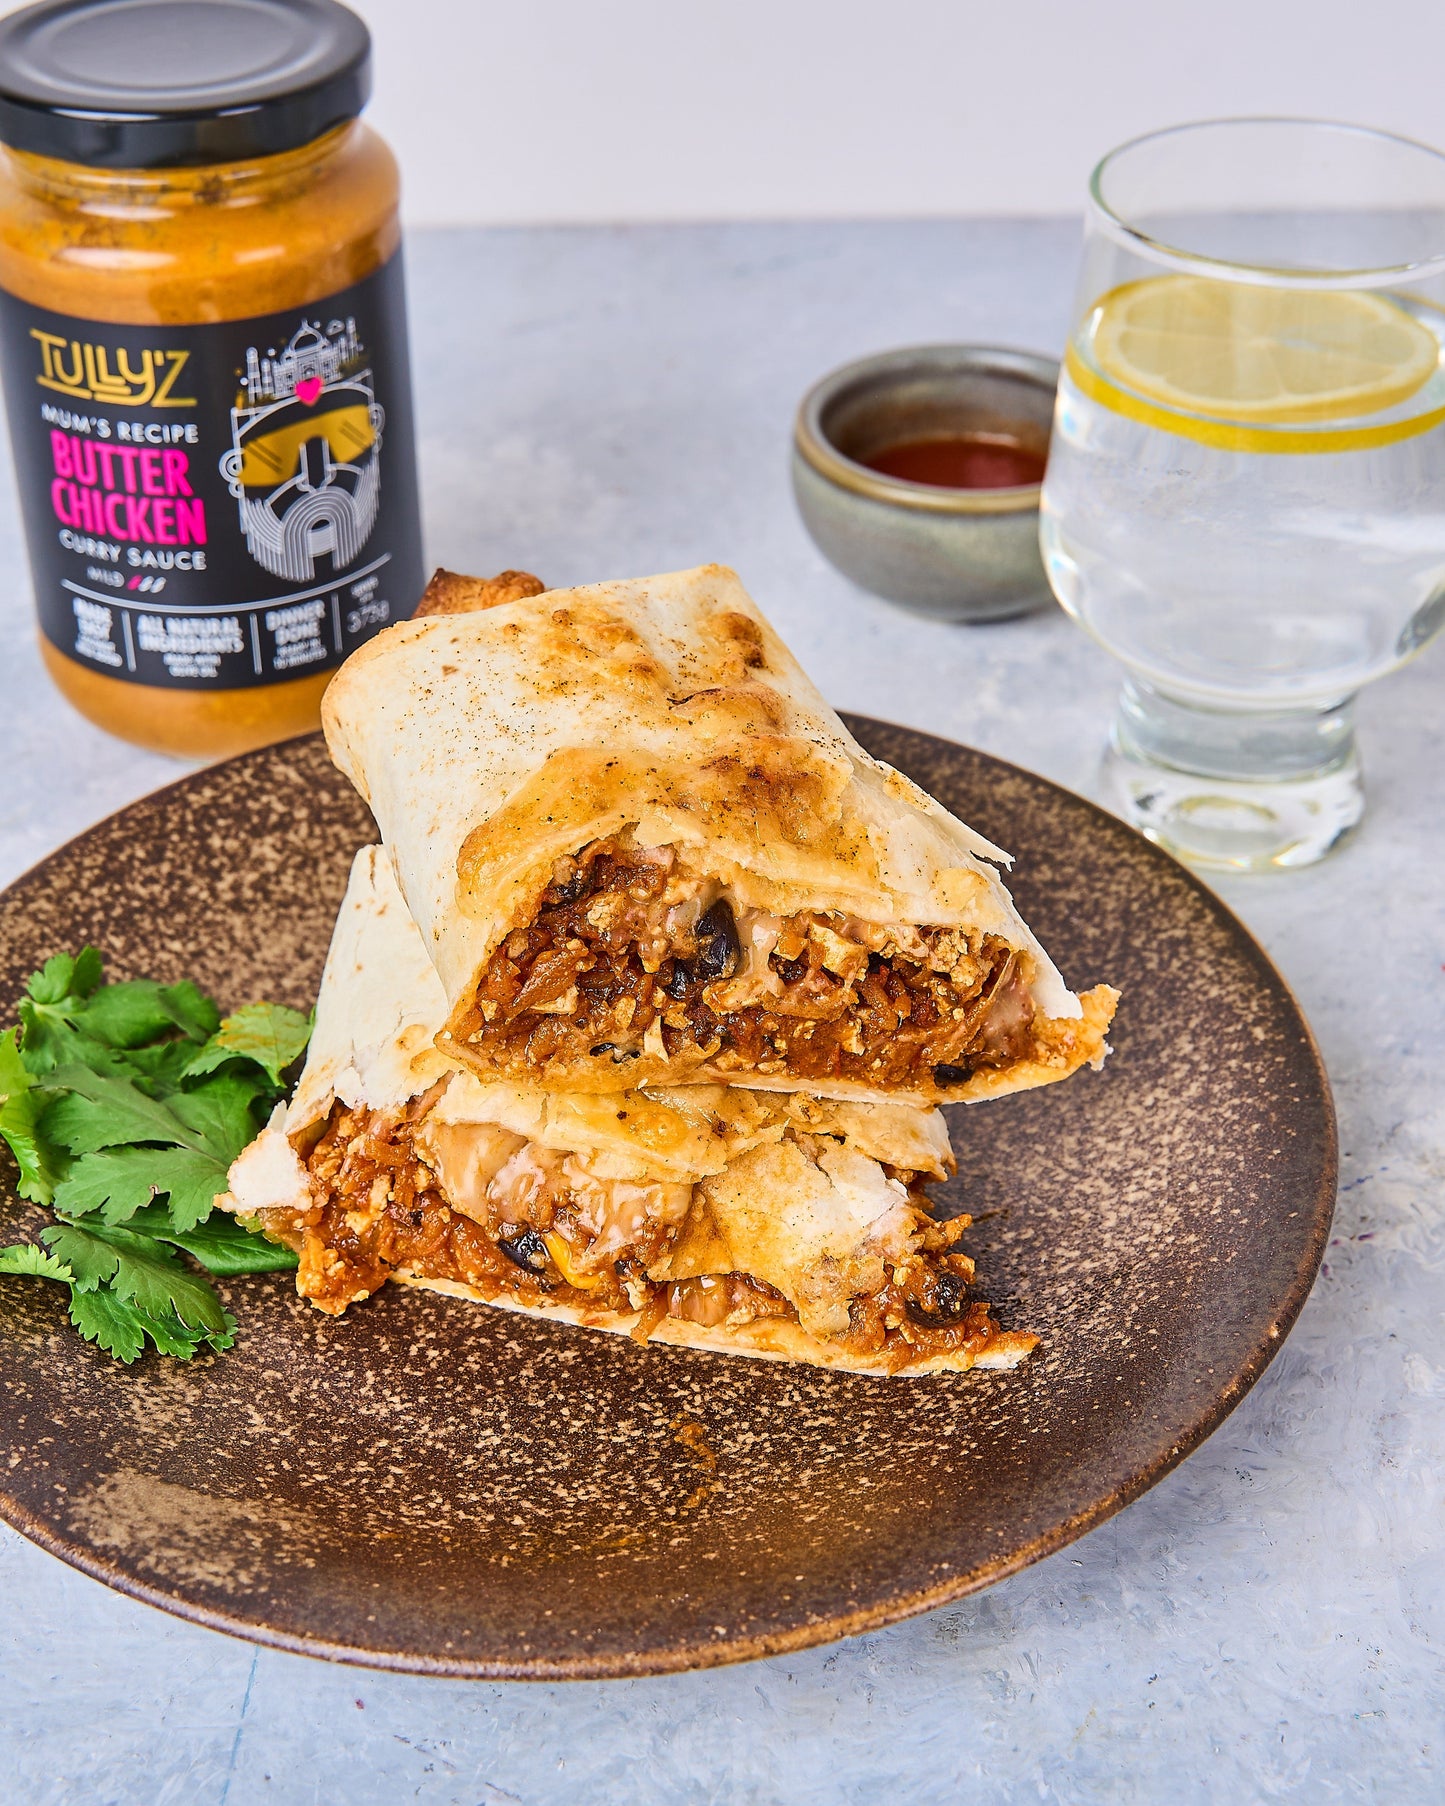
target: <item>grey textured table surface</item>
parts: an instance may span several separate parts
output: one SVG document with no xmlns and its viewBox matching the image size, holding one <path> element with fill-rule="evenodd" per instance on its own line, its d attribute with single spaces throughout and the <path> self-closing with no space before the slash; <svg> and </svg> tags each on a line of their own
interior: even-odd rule
<svg viewBox="0 0 1445 1806">
<path fill-rule="evenodd" d="M 395 1678 L 252 1648 L 127 1601 L 0 1530 L 0 1798 L 40 1803 L 434 1802 L 466 1806 L 616 1801 L 1113 1800 L 1438 1800 L 1445 1747 L 1445 965 L 1442 659 L 1438 648 L 1367 696 L 1362 711 L 1371 814 L 1354 844 L 1316 871 L 1222 886 L 1294 986 L 1322 1042 L 1340 1109 L 1344 1177 L 1328 1263 L 1292 1337 L 1261 1383 L 1206 1445 L 1152 1493 L 1082 1542 L 983 1595 L 877 1635 L 765 1663 L 661 1680 L 534 1687 Z M 555 584 L 731 561 L 835 704 L 963 739 L 1087 790 L 1116 681 L 1109 661 L 1058 613 L 972 631 L 917 622 L 855 591 L 814 553 L 793 513 L 784 467 L 793 404 L 808 382 L 838 361 L 891 344 L 957 338 L 1058 350 L 1072 290 L 1077 230 L 1064 222 L 487 231 L 419 235 L 411 245 L 411 299 L 430 556 L 463 571 L 525 565 Z M 50 689 L 33 648 L 27 582 L 8 476 L 0 489 L 0 720 L 7 777 L 0 806 L 0 877 L 8 878 L 100 816 L 177 775 L 177 767 L 114 743 L 76 718 Z"/>
</svg>

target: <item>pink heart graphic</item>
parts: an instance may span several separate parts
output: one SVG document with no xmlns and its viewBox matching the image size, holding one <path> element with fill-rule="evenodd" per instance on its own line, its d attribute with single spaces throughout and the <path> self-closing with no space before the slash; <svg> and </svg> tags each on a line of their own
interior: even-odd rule
<svg viewBox="0 0 1445 1806">
<path fill-rule="evenodd" d="M 323 383 L 320 377 L 313 376 L 298 380 L 296 384 L 295 392 L 299 399 L 307 406 L 313 405 L 323 390 Z"/>
</svg>

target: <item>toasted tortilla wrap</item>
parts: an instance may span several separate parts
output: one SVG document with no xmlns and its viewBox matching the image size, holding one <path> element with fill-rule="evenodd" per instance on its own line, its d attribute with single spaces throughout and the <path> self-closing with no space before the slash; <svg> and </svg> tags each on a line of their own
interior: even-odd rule
<svg viewBox="0 0 1445 1806">
<path fill-rule="evenodd" d="M 331 754 L 371 805 L 448 998 L 442 1045 L 480 1077 L 592 1093 L 699 1082 L 877 1100 L 972 1101 L 1052 1081 L 1102 1057 L 1116 994 L 1105 985 L 1075 997 L 1018 914 L 995 867 L 1009 858 L 853 740 L 729 570 L 715 568 L 496 601 L 496 588 L 439 572 L 424 618 L 399 624 L 357 650 L 329 686 L 322 714 Z"/>
<path fill-rule="evenodd" d="M 308 1061 L 294 1097 L 233 1165 L 222 1207 L 258 1219 L 265 1232 L 299 1251 L 298 1290 L 320 1308 L 336 1314 L 392 1279 L 637 1338 L 879 1374 L 1014 1365 L 1036 1339 L 1001 1331 L 985 1305 L 968 1297 L 974 1264 L 953 1245 L 967 1218 L 940 1225 L 928 1213 L 923 1184 L 953 1167 L 946 1126 L 937 1110 L 705 1086 L 646 1092 L 563 1094 L 481 1080 L 437 1051 L 434 1037 L 446 1014 L 446 997 L 380 847 L 358 854 L 326 964 Z"/>
</svg>

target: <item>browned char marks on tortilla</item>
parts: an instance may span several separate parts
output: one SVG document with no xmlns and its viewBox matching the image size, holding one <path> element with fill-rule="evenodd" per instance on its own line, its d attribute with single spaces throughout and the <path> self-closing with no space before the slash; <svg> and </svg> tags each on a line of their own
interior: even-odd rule
<svg viewBox="0 0 1445 1806">
<path fill-rule="evenodd" d="M 489 579 L 474 578 L 438 568 L 434 574 L 412 618 L 471 613 L 544 594 L 546 586 L 531 573 L 508 569 Z"/>
</svg>

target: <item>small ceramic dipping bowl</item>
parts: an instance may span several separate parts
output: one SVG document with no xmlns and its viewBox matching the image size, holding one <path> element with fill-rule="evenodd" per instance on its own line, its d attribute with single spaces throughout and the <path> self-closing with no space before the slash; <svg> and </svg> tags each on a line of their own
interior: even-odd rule
<svg viewBox="0 0 1445 1806">
<path fill-rule="evenodd" d="M 804 523 L 820 550 L 843 574 L 880 596 L 936 618 L 975 622 L 1006 618 L 1046 604 L 1051 598 L 1038 547 L 1039 482 L 1004 488 L 948 488 L 880 473 L 866 462 L 900 445 L 977 434 L 1004 441 L 1043 460 L 1047 452 L 1059 366 L 1053 359 L 1012 349 L 957 345 L 908 348 L 868 357 L 825 376 L 804 398 L 797 417 L 792 462 L 794 491 Z"/>
</svg>

